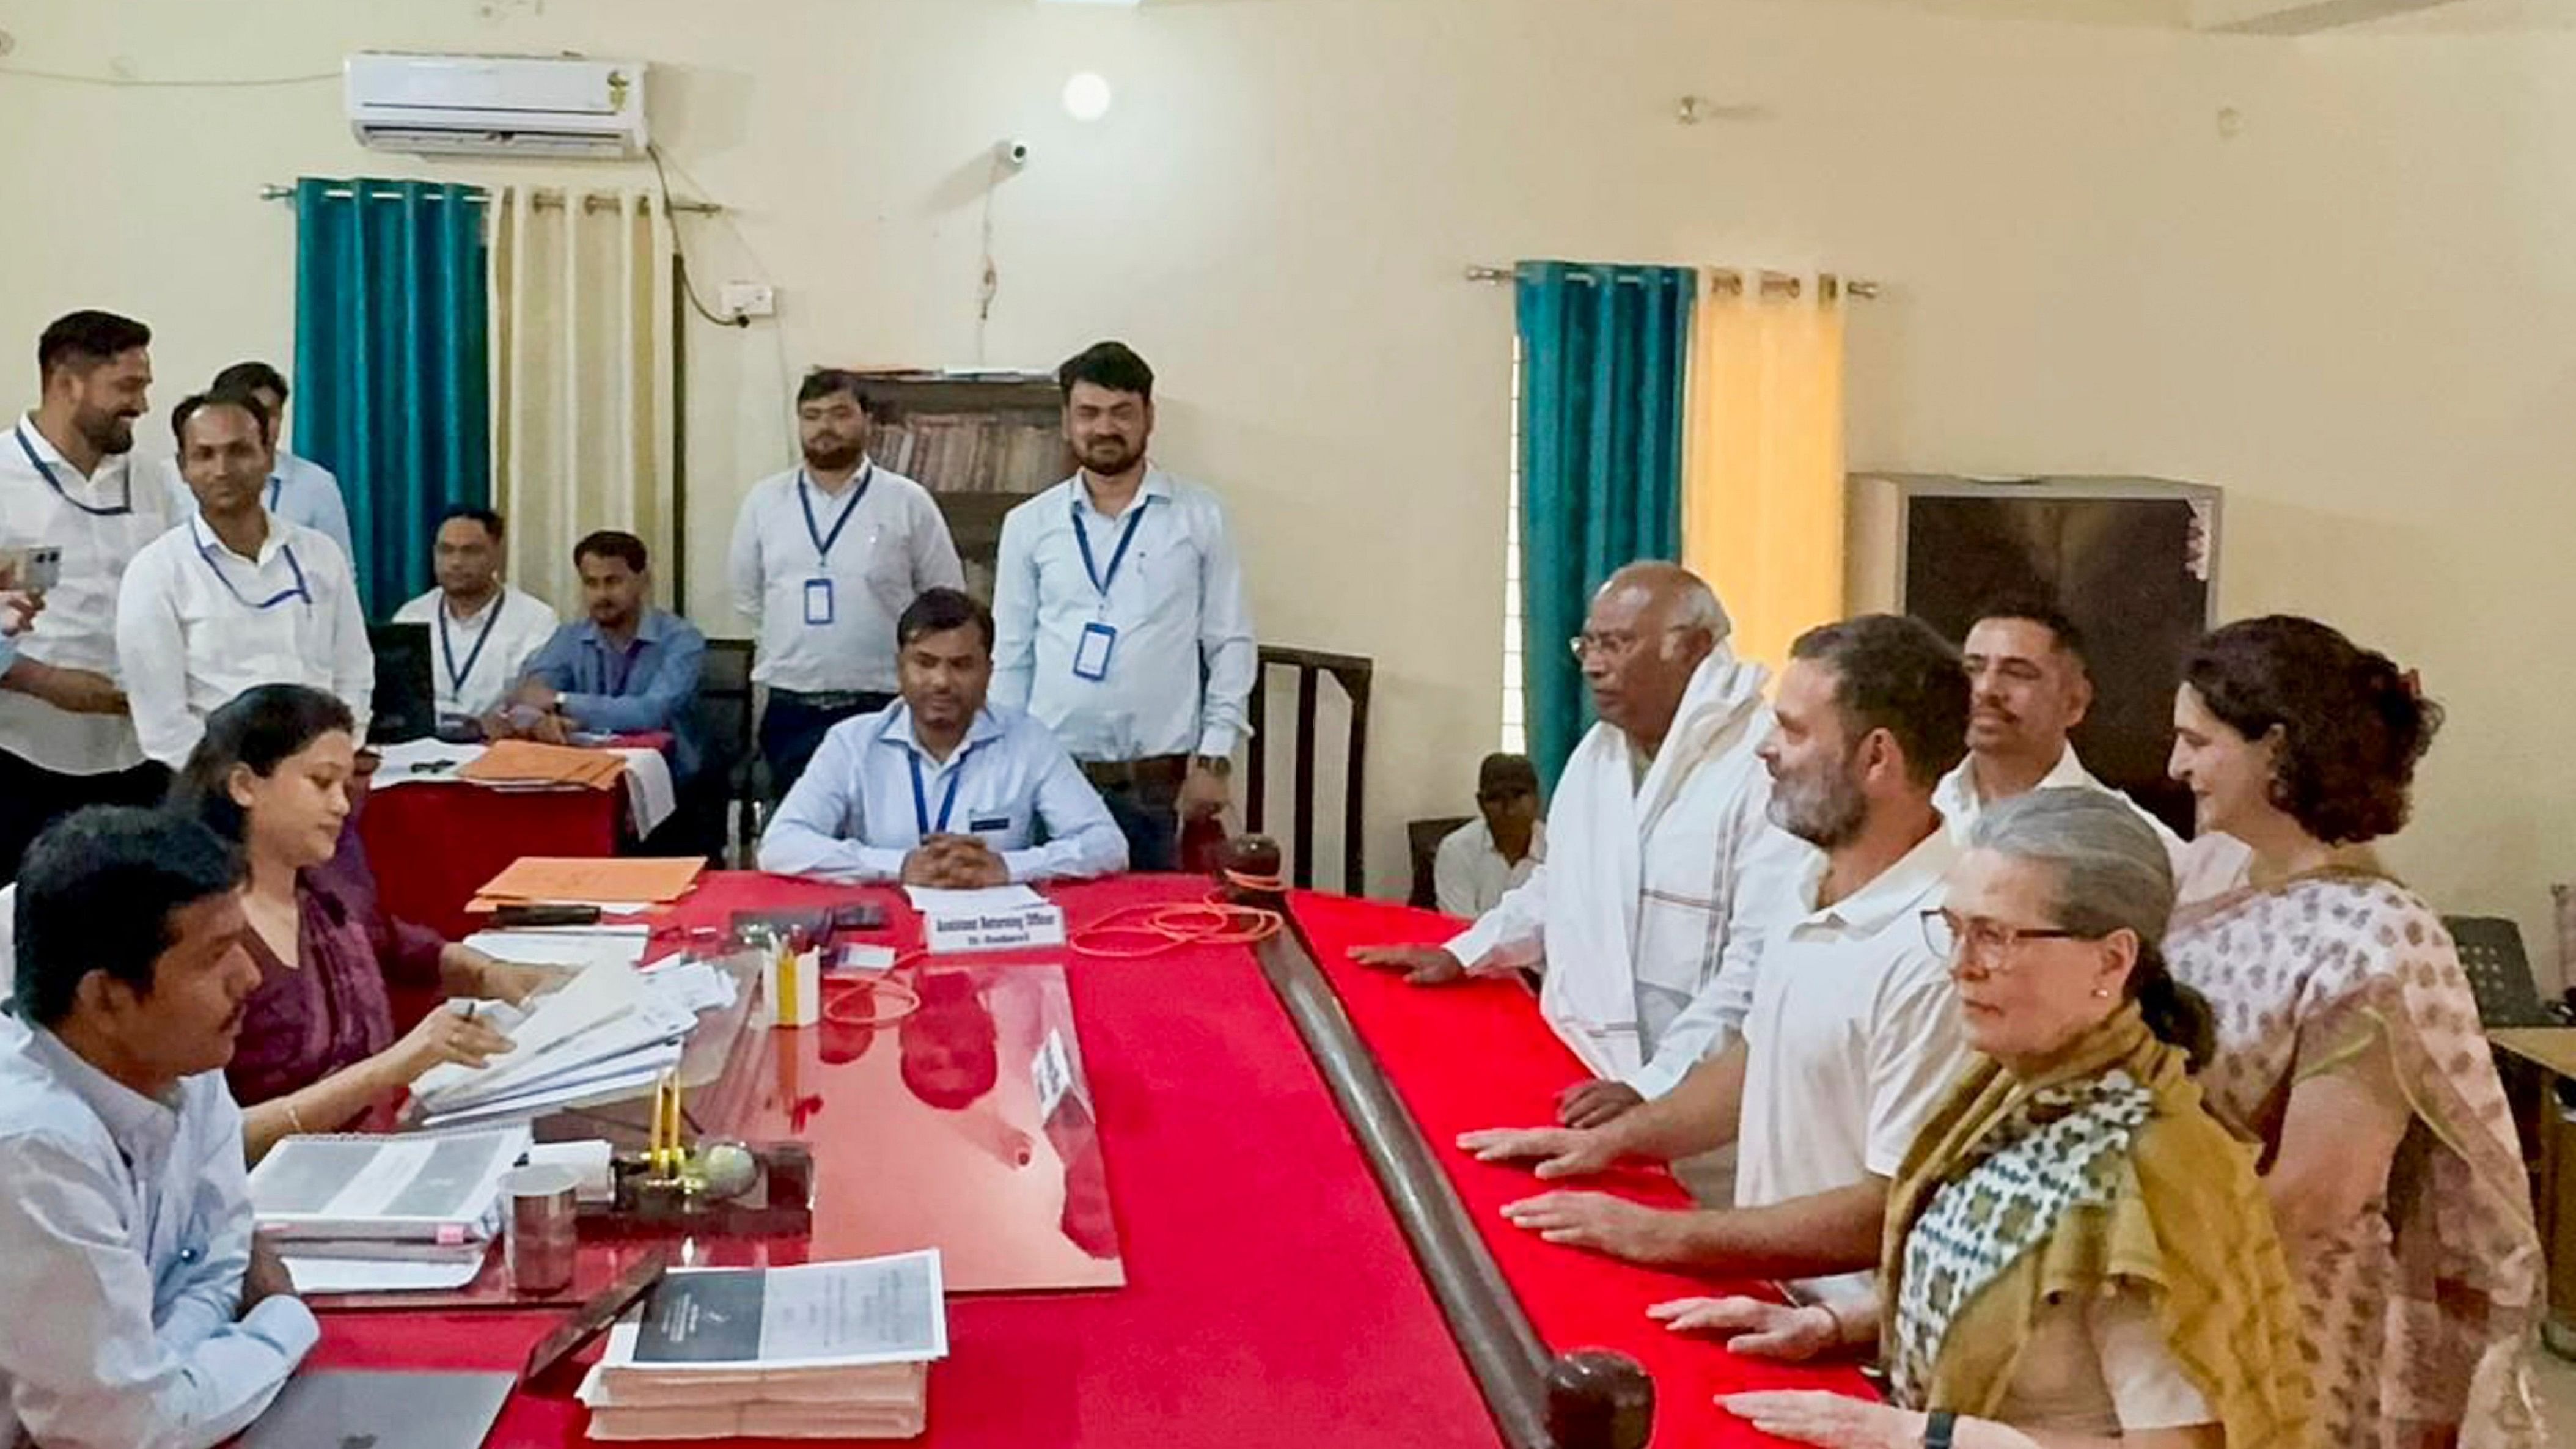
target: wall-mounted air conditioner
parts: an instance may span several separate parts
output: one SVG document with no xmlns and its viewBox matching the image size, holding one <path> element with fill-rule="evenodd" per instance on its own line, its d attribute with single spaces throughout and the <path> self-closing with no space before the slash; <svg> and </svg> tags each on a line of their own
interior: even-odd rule
<svg viewBox="0 0 2576 1449">
<path fill-rule="evenodd" d="M 584 59 L 363 53 L 349 56 L 344 63 L 346 104 L 351 127 L 361 143 L 371 148 L 411 153 L 613 159 L 641 155 L 646 147 L 645 63 Z"/>
</svg>

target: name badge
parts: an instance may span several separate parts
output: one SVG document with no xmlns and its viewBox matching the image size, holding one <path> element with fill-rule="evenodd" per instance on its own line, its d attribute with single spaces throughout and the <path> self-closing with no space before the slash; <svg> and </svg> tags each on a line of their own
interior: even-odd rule
<svg viewBox="0 0 2576 1449">
<path fill-rule="evenodd" d="M 834 580 L 829 577 L 818 577 L 806 580 L 804 588 L 804 623 L 809 626 L 824 626 L 832 624 L 835 618 Z"/>
<path fill-rule="evenodd" d="M 1012 818 L 1006 815 L 971 818 L 969 824 L 969 833 L 1005 832 L 1011 828 Z"/>
<path fill-rule="evenodd" d="M 1105 680 L 1119 632 L 1105 623 L 1095 621 L 1085 625 L 1078 641 L 1072 668 L 1075 677 L 1094 682 Z"/>
</svg>

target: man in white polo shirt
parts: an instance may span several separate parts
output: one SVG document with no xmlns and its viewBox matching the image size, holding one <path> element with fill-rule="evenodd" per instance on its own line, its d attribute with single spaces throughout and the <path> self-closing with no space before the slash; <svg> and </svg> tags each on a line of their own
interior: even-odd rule
<svg viewBox="0 0 2576 1449">
<path fill-rule="evenodd" d="M 1986 806 L 2041 788 L 2083 788 L 2109 794 L 2125 803 L 2153 828 L 2179 866 L 2184 843 L 2159 820 L 2091 774 L 2078 758 L 2068 737 L 2090 710 L 2093 692 L 2081 631 L 2056 605 L 2039 598 L 2005 598 L 1985 606 L 1967 634 L 1962 653 L 1972 689 L 1965 758 L 1941 780 L 1933 798 L 1954 841 L 1964 846 L 1974 823 Z"/>
<path fill-rule="evenodd" d="M 1919 621 L 1877 614 L 1821 627 L 1796 641 L 1776 701 L 1777 729 L 1761 750 L 1774 781 L 1771 818 L 1824 853 L 1802 890 L 1803 917 L 1776 931 L 1757 959 L 1740 1042 L 1694 1067 L 1677 1088 L 1596 1128 L 1468 1133 L 1460 1145 L 1489 1160 L 1536 1160 L 1543 1179 L 1597 1173 L 1630 1156 L 1669 1161 L 1738 1143 L 1735 1209 L 1663 1211 L 1598 1193 L 1553 1191 L 1506 1206 L 1508 1220 L 1549 1240 L 1636 1261 L 1738 1275 L 1797 1279 L 1802 1291 L 1837 1301 L 1864 1289 L 1879 1255 L 1887 1185 L 1920 1126 L 1964 1069 L 1967 1051 L 1952 1006 L 1946 961 L 1931 948 L 1920 915 L 1941 901 L 1944 875 L 1958 854 L 1930 800 L 1934 783 L 1960 756 L 1969 691 L 1957 654 Z"/>
<path fill-rule="evenodd" d="M 784 799 L 834 724 L 887 708 L 897 691 L 895 623 L 916 598 L 931 587 L 963 588 L 963 569 L 946 523 L 930 493 L 916 481 L 875 465 L 868 457 L 873 405 L 857 373 L 817 368 L 800 385 L 796 409 L 804 465 L 755 484 L 739 511 L 728 560 L 734 606 L 758 631 L 753 679 L 769 689 L 759 735 L 773 799 Z"/>
<path fill-rule="evenodd" d="M 269 511 L 283 520 L 315 529 L 330 538 L 355 565 L 356 556 L 346 503 L 335 475 L 327 468 L 279 447 L 289 390 L 282 373 L 266 362 L 253 360 L 232 364 L 218 373 L 208 389 L 209 394 L 246 393 L 256 398 L 267 411 L 267 444 L 274 457 L 263 500 Z M 176 516 L 183 518 L 196 509 L 196 499 L 175 457 L 162 463 L 162 478 Z"/>
<path fill-rule="evenodd" d="M 141 746 L 154 759 L 177 769 L 203 736 L 206 716 L 244 690 L 267 682 L 302 684 L 329 691 L 351 709 L 363 739 L 374 685 L 374 662 L 349 563 L 337 545 L 314 529 L 275 518 L 263 503 L 271 462 L 261 404 L 250 394 L 202 394 L 183 401 L 172 415 L 182 468 L 199 502 L 198 513 L 143 549 L 129 569 L 118 603 L 116 641 Z"/>
<path fill-rule="evenodd" d="M 1103 341 L 1059 368 L 1066 437 L 1082 467 L 1074 477 L 1011 510 L 1001 531 L 995 583 L 995 702 L 1030 712 L 1058 734 L 1102 795 L 1129 842 L 1131 867 L 1139 872 L 1176 869 L 1180 821 L 1214 815 L 1228 803 L 1233 751 L 1249 735 L 1248 700 L 1257 675 L 1257 650 L 1241 571 L 1222 508 L 1214 494 L 1150 465 L 1154 373 L 1143 359 L 1122 343 Z"/>
<path fill-rule="evenodd" d="M 403 604 L 392 621 L 431 626 L 433 691 L 440 723 L 477 721 L 499 707 L 561 622 L 551 606 L 503 581 L 500 572 L 506 523 L 497 511 L 462 504 L 448 510 L 435 536 L 433 566 L 437 587 Z"/>
<path fill-rule="evenodd" d="M 167 771 L 147 761 L 137 742 L 117 667 L 114 620 L 121 581 L 134 556 L 177 521 L 165 494 L 134 471 L 132 421 L 145 412 L 151 375 L 148 327 L 105 311 L 81 311 L 48 325 L 37 347 L 43 399 L 0 440 L 0 549 L 59 549 L 59 580 L 43 593 L 44 610 L 18 640 L 18 655 L 0 678 L 0 881 L 13 877 L 26 846 L 47 823 L 85 804 L 155 804 L 166 791 Z"/>
</svg>

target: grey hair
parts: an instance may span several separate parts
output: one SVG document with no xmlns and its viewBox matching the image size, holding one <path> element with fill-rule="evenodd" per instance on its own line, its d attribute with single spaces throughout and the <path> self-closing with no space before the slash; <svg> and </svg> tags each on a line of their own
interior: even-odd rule
<svg viewBox="0 0 2576 1449">
<path fill-rule="evenodd" d="M 1731 620 L 1712 587 L 1695 575 L 1687 575 L 1674 600 L 1672 621 L 1677 627 L 1706 628 L 1715 640 L 1722 642 L 1731 637 Z"/>
<path fill-rule="evenodd" d="M 2139 941 L 2138 958 L 2125 988 L 2158 1038 L 2185 1049 L 2195 1068 L 2209 1058 L 2213 1025 L 2206 1000 L 2170 977 L 2161 949 L 2177 898 L 2172 861 L 2160 836 L 2124 801 L 2097 789 L 2051 787 L 2010 799 L 1983 811 L 1971 829 L 1968 847 L 2049 868 L 2054 875 L 2051 908 L 2056 926 L 2084 939 L 2099 939 L 2126 929 Z"/>
</svg>

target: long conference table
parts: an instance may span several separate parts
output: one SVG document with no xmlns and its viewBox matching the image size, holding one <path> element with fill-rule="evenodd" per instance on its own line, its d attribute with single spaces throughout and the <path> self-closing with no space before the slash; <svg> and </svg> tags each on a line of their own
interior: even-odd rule
<svg viewBox="0 0 2576 1449">
<path fill-rule="evenodd" d="M 1713 1406 L 1714 1395 L 1767 1386 L 1867 1391 L 1854 1368 L 1765 1364 L 1651 1323 L 1645 1307 L 1671 1297 L 1764 1288 L 1679 1277 L 1548 1244 L 1502 1221 L 1501 1205 L 1538 1189 L 1523 1170 L 1475 1162 L 1453 1146 L 1461 1130 L 1547 1122 L 1555 1093 L 1581 1073 L 1517 983 L 1479 982 L 1429 992 L 1349 963 L 1358 945 L 1437 942 L 1456 928 L 1446 917 L 1379 903 L 1301 892 L 1290 897 L 1290 929 L 1258 944 L 1187 945 L 1123 960 L 1053 949 L 1010 960 L 1063 962 L 1123 1253 L 1125 1286 L 1096 1292 L 951 1295 L 951 1355 L 931 1371 L 927 1442 L 942 1449 L 1174 1446 L 1545 1446 L 1535 1378 L 1545 1354 L 1599 1346 L 1634 1356 L 1655 1380 L 1658 1447 L 1774 1443 Z M 745 1034 L 750 1086 L 708 1131 L 810 1143 L 820 1187 L 812 1237 L 778 1262 L 903 1251 L 834 1211 L 835 1188 L 903 1173 L 903 1162 L 873 1155 L 867 1115 L 833 1112 L 836 1079 L 852 1086 L 858 1052 L 813 1028 Z M 505 1306 L 337 1309 L 325 1298 L 315 1367 L 514 1370 L 563 1313 Z M 898 941 L 917 945 L 920 927 L 899 896 L 745 873 L 709 875 L 662 923 L 671 932 L 729 923 L 734 913 L 882 899 Z M 1128 907 L 1205 900 L 1205 878 L 1133 877 L 1051 890 L 1075 931 Z M 583 1444 L 587 1413 L 562 1389 L 520 1389 L 488 1442 L 505 1447 Z M 1667 1206 L 1687 1200 L 1668 1175 L 1638 1169 L 1586 1184 Z M 1319 1022 L 1360 1044 L 1349 1054 L 1314 1035 Z"/>
</svg>

